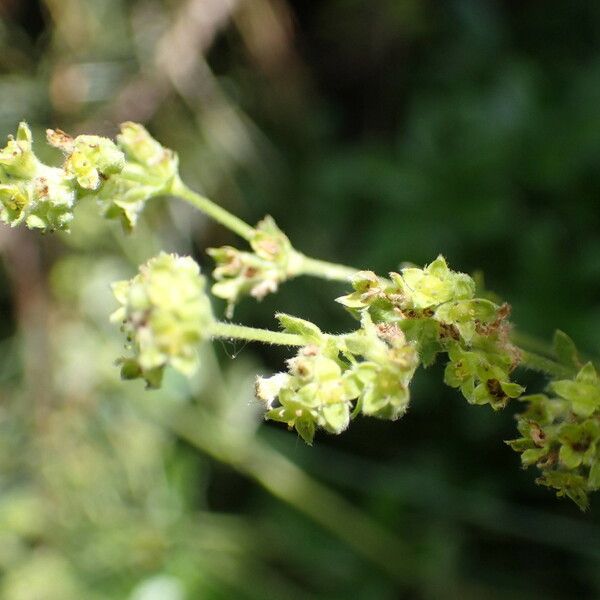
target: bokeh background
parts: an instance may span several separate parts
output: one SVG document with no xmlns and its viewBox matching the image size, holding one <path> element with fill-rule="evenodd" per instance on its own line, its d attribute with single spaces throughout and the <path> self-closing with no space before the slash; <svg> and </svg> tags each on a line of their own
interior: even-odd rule
<svg viewBox="0 0 600 600">
<path fill-rule="evenodd" d="M 515 405 L 496 415 L 487 407 L 472 407 L 442 385 L 440 367 L 417 375 L 409 415 L 395 423 L 361 419 L 340 437 L 320 435 L 311 449 L 278 425 L 263 424 L 252 398 L 253 376 L 281 369 L 286 351 L 225 342 L 203 350 L 203 371 L 190 382 L 171 374 L 161 392 L 145 392 L 140 382 L 122 384 L 113 364 L 122 342 L 106 319 L 114 306 L 108 283 L 133 274 L 135 267 L 160 249 L 192 254 L 209 270 L 205 247 L 240 241 L 178 201 L 155 201 L 132 236 L 99 219 L 94 206 L 80 206 L 71 235 L 46 235 L 2 227 L 0 234 L 0 597 L 7 600 L 384 599 L 600 598 L 600 503 L 594 498 L 589 514 L 535 486 L 504 441 L 514 436 Z M 121 120 L 143 121 L 161 141 L 179 152 L 186 181 L 252 223 L 269 212 L 302 252 L 385 273 L 406 260 L 423 265 L 441 252 L 459 270 L 484 273 L 486 285 L 512 304 L 517 331 L 547 341 L 556 328 L 565 329 L 591 357 L 600 354 L 600 3 L 583 0 L 377 0 L 0 0 L 0 133 L 5 136 L 26 118 L 41 141 L 46 127 L 113 136 Z M 259 304 L 247 300 L 236 310 L 237 321 L 272 328 L 277 309 L 308 318 L 333 333 L 351 327 L 351 320 L 333 300 L 345 287 L 301 278 Z M 531 373 L 521 374 L 531 387 L 543 383 Z M 40 143 L 36 149 L 50 160 L 59 158 Z"/>
</svg>

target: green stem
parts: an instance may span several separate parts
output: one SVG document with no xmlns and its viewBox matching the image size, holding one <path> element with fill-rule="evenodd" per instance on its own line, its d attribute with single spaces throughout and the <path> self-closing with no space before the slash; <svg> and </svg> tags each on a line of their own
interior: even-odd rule
<svg viewBox="0 0 600 600">
<path fill-rule="evenodd" d="M 279 345 L 292 346 L 302 346 L 306 344 L 306 340 L 302 336 L 298 335 L 279 332 L 217 321 L 211 327 L 211 336 L 217 338 L 230 338 L 247 340 Z"/>
<path fill-rule="evenodd" d="M 521 353 L 521 365 L 532 370 L 544 373 L 552 377 L 563 379 L 564 378 L 572 378 L 576 373 L 576 371 L 551 359 L 536 353 L 520 349 Z"/>
<path fill-rule="evenodd" d="M 211 218 L 249 242 L 254 236 L 255 229 L 211 200 L 190 189 L 180 178 L 175 178 L 169 193 L 189 203 Z M 302 275 L 309 275 L 330 280 L 334 280 L 347 282 L 358 270 L 347 266 L 311 258 L 299 253 L 295 253 L 299 265 L 295 274 Z"/>
<path fill-rule="evenodd" d="M 208 216 L 246 240 L 249 241 L 254 237 L 255 229 L 242 220 L 221 207 L 209 199 L 193 191 L 178 178 L 176 178 L 171 187 L 170 193 L 178 197 L 192 205 Z"/>
<path fill-rule="evenodd" d="M 553 352 L 552 345 L 546 341 L 542 340 L 530 335 L 517 330 L 512 330 L 510 334 L 510 338 L 513 343 L 518 346 L 521 350 L 528 351 L 550 358 L 553 356 Z"/>
<path fill-rule="evenodd" d="M 169 191 L 172 195 L 184 200 L 222 225 L 246 240 L 251 241 L 257 231 L 245 222 L 208 198 L 199 194 L 188 187 L 178 176 L 173 182 Z M 340 264 L 309 257 L 294 250 L 293 252 L 294 258 L 291 262 L 296 263 L 293 272 L 288 275 L 291 277 L 306 275 L 328 280 L 347 282 L 360 270 L 355 268 Z M 383 277 L 381 281 L 386 281 Z"/>
<path fill-rule="evenodd" d="M 519 347 L 521 351 L 526 351 L 543 356 L 552 360 L 555 355 L 552 345 L 536 337 L 517 331 L 512 331 L 510 336 L 513 343 Z M 579 351 L 578 357 L 582 365 L 588 362 L 592 362 L 598 371 L 600 371 L 600 362 L 592 357 Z M 575 374 L 577 372 L 574 367 L 571 374 Z"/>
<path fill-rule="evenodd" d="M 298 271 L 299 274 L 309 275 L 325 279 L 346 282 L 358 272 L 357 269 L 338 264 L 311 258 L 298 253 L 300 265 Z"/>
</svg>

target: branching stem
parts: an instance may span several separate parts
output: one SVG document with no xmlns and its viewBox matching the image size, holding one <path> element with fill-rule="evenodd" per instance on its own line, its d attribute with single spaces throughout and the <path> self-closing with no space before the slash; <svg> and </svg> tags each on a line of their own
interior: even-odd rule
<svg viewBox="0 0 600 600">
<path fill-rule="evenodd" d="M 176 178 L 172 184 L 170 192 L 193 206 L 228 229 L 248 241 L 252 240 L 256 230 L 241 219 L 207 198 L 190 189 L 180 178 Z M 231 338 L 290 346 L 301 346 L 306 343 L 302 336 L 243 326 L 230 323 L 218 322 L 212 326 L 212 336 L 218 338 Z M 354 268 L 339 264 L 312 258 L 296 252 L 298 266 L 294 275 L 308 275 L 324 279 L 346 282 L 359 271 Z M 542 354 L 521 348 L 521 366 L 558 378 L 571 378 L 574 374 L 573 370 Z M 519 341 L 528 342 L 525 338 Z M 528 347 L 532 344 L 523 343 Z"/>
<path fill-rule="evenodd" d="M 241 219 L 207 198 L 190 189 L 180 178 L 175 178 L 169 193 L 187 202 L 231 231 L 248 241 L 252 240 L 256 230 Z M 297 252 L 298 266 L 294 275 L 309 275 L 326 279 L 346 282 L 358 271 L 354 268 L 308 257 Z"/>
<path fill-rule="evenodd" d="M 212 338 L 238 339 L 285 346 L 302 346 L 307 344 L 306 340 L 300 335 L 292 334 L 222 322 L 215 322 L 211 328 Z M 576 371 L 551 359 L 536 353 L 519 349 L 521 353 L 520 365 L 526 368 L 543 373 L 554 378 L 570 378 L 574 376 Z"/>
</svg>

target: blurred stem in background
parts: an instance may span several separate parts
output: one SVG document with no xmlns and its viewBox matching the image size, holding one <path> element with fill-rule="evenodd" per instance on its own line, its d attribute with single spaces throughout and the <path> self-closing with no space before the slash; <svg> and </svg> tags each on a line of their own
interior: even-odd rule
<svg viewBox="0 0 600 600">
<path fill-rule="evenodd" d="M 236 435 L 199 408 L 186 408 L 167 415 L 156 405 L 150 412 L 156 421 L 203 452 L 254 480 L 275 497 L 288 504 L 340 539 L 361 556 L 377 567 L 395 582 L 408 582 L 410 572 L 414 578 L 408 550 L 401 541 L 371 518 L 324 485 L 319 483 L 286 457 L 257 438 L 235 443 Z"/>
</svg>

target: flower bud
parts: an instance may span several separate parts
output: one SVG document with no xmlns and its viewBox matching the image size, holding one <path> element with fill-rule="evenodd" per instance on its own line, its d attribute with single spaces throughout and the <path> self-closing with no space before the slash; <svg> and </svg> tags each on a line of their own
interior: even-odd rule
<svg viewBox="0 0 600 600">
<path fill-rule="evenodd" d="M 151 169 L 158 172 L 157 176 L 163 179 L 174 176 L 177 171 L 177 157 L 173 151 L 162 146 L 158 141 L 154 139 L 142 125 L 131 122 L 126 122 L 121 125 L 120 133 L 117 136 L 117 143 L 119 147 L 125 154 L 129 162 L 136 163 L 146 169 Z"/>
<path fill-rule="evenodd" d="M 259 300 L 268 294 L 277 291 L 281 276 L 281 271 L 276 265 L 259 257 L 255 254 L 248 252 L 243 252 L 229 246 L 218 248 L 208 248 L 207 253 L 215 260 L 216 266 L 213 272 L 213 276 L 216 280 L 211 289 L 212 293 L 217 297 L 224 299 L 228 302 L 227 315 L 230 319 L 233 315 L 233 308 L 240 298 L 249 295 Z"/>
<path fill-rule="evenodd" d="M 32 136 L 30 128 L 25 122 L 21 122 L 18 127 L 16 138 L 9 136 L 8 142 L 5 148 L 0 151 L 0 166 L 2 170 L 2 180 L 15 178 L 20 179 L 28 179 L 34 177 L 38 170 L 40 164 L 32 149 Z"/>
<path fill-rule="evenodd" d="M 279 229 L 272 217 L 266 216 L 256 226 L 255 233 L 250 242 L 250 244 L 256 255 L 264 260 L 286 267 L 292 247 L 290 242 L 286 235 Z"/>
</svg>

